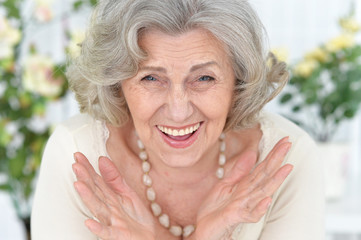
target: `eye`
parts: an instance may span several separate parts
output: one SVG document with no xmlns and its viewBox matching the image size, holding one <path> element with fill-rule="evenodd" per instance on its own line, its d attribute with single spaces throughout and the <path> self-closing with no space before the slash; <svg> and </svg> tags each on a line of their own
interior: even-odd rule
<svg viewBox="0 0 361 240">
<path fill-rule="evenodd" d="M 206 76 L 201 76 L 198 80 L 202 82 L 207 82 L 215 80 L 213 77 L 205 75 Z"/>
<path fill-rule="evenodd" d="M 148 75 L 144 77 L 140 80 L 145 81 L 156 81 L 158 80 L 154 77 L 150 75 Z"/>
</svg>

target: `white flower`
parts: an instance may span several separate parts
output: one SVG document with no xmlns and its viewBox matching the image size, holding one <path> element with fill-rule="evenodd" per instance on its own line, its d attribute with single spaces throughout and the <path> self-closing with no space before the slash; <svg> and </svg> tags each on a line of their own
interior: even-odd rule
<svg viewBox="0 0 361 240">
<path fill-rule="evenodd" d="M 53 0 L 35 0 L 35 3 L 38 5 L 50 5 L 55 1 Z"/>
<path fill-rule="evenodd" d="M 72 58 L 79 56 L 81 48 L 80 44 L 81 45 L 85 37 L 85 32 L 83 31 L 74 31 L 70 33 L 70 41 L 67 47 L 67 50 L 69 54 Z"/>
<path fill-rule="evenodd" d="M 20 41 L 21 35 L 20 31 L 17 29 L 10 26 L 6 18 L 4 18 L 0 16 L 0 59 L 4 59 L 13 57 L 14 53 L 14 46 Z"/>
<path fill-rule="evenodd" d="M 61 92 L 62 88 L 63 79 L 59 79 L 54 78 L 53 73 L 54 64 L 52 60 L 48 57 L 40 55 L 30 55 L 25 61 L 23 79 L 23 85 L 26 90 L 37 93 L 44 96 L 49 97 L 54 97 L 58 96 Z"/>
<path fill-rule="evenodd" d="M 34 15 L 37 20 L 41 22 L 45 22 L 50 21 L 53 17 L 53 12 L 51 8 L 51 4 L 53 3 L 53 0 L 36 0 L 35 3 L 36 4 L 35 8 Z"/>
</svg>

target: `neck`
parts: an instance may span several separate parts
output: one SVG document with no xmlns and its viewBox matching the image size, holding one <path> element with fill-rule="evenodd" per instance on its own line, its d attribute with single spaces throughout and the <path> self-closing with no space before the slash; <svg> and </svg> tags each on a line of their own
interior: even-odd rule
<svg viewBox="0 0 361 240">
<path fill-rule="evenodd" d="M 204 181 L 208 181 L 211 179 L 217 180 L 215 173 L 219 166 L 218 162 L 219 154 L 219 142 L 217 141 L 214 146 L 207 151 L 203 151 L 206 153 L 197 161 L 193 165 L 185 167 L 174 167 L 166 165 L 163 161 L 160 160 L 159 155 L 155 154 L 153 155 L 151 151 L 147 151 L 149 155 L 149 160 L 148 160 L 151 164 L 151 169 L 150 174 L 157 182 L 160 181 L 164 183 L 168 183 L 173 186 L 177 186 L 179 188 L 191 188 L 197 186 Z"/>
<path fill-rule="evenodd" d="M 185 167 L 175 167 L 167 165 L 161 159 L 159 153 L 153 152 L 150 149 L 144 148 L 148 155 L 148 160 L 151 165 L 150 175 L 154 180 L 156 182 L 166 183 L 172 186 L 180 188 L 192 188 L 200 185 L 200 183 L 210 181 L 210 180 L 217 181 L 215 174 L 216 171 L 219 166 L 218 161 L 220 150 L 220 142 L 216 141 L 214 145 L 208 149 L 202 151 L 206 153 L 198 159 L 193 165 Z M 138 139 L 135 133 L 134 125 L 130 122 L 124 126 L 119 128 L 108 125 L 110 133 L 111 142 L 115 142 L 115 149 L 119 145 L 117 139 L 123 139 L 123 144 L 128 145 L 128 148 L 137 156 L 140 151 L 136 143 Z M 143 161 L 138 158 L 140 163 Z"/>
</svg>

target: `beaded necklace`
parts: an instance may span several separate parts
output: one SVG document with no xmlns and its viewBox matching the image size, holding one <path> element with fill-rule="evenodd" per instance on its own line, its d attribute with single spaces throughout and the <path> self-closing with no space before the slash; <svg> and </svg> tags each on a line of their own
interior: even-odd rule
<svg viewBox="0 0 361 240">
<path fill-rule="evenodd" d="M 150 203 L 150 206 L 153 214 L 158 220 L 161 225 L 169 230 L 171 234 L 178 237 L 179 236 L 187 237 L 191 235 L 195 230 L 195 225 L 188 225 L 183 227 L 176 225 L 170 225 L 170 220 L 168 215 L 162 212 L 162 210 L 158 203 L 156 203 L 156 194 L 152 186 L 153 182 L 149 174 L 151 166 L 148 160 L 148 156 L 145 150 L 144 144 L 138 138 L 137 143 L 140 150 L 139 157 L 142 161 L 142 166 L 143 174 L 142 181 L 146 188 L 146 195 L 147 199 Z M 219 139 L 220 143 L 220 152 L 218 162 L 219 166 L 216 171 L 216 178 L 222 179 L 224 175 L 224 166 L 226 162 L 225 151 L 226 147 L 225 140 L 225 135 L 226 134 L 222 133 Z"/>
</svg>

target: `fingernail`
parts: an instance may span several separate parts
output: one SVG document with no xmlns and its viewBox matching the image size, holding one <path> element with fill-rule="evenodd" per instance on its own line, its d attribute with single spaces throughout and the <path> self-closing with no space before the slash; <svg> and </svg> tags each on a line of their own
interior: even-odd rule
<svg viewBox="0 0 361 240">
<path fill-rule="evenodd" d="M 284 171 L 283 177 L 286 178 L 291 172 L 293 168 L 293 166 L 289 164 L 287 164 L 286 168 L 287 166 L 285 173 Z"/>
<path fill-rule="evenodd" d="M 97 224 L 95 224 L 91 222 L 88 221 L 87 223 L 86 221 L 86 225 L 90 230 L 91 231 L 94 233 L 99 233 L 101 230 L 101 226 Z"/>
<path fill-rule="evenodd" d="M 284 153 L 287 153 L 290 149 L 292 145 L 292 143 L 288 142 L 286 143 L 286 147 L 284 147 Z"/>
<path fill-rule="evenodd" d="M 74 175 L 78 175 L 78 171 L 75 166 L 75 164 L 73 164 L 72 166 L 73 172 L 76 174 Z"/>
<path fill-rule="evenodd" d="M 272 202 L 272 200 L 270 200 L 267 204 L 267 210 L 269 208 Z"/>
<path fill-rule="evenodd" d="M 77 192 L 79 192 L 79 190 L 77 182 L 74 182 L 73 185 Z"/>
<path fill-rule="evenodd" d="M 76 156 L 76 152 L 75 154 L 74 152 L 73 157 L 76 162 L 78 162 L 78 160 Z"/>
</svg>

